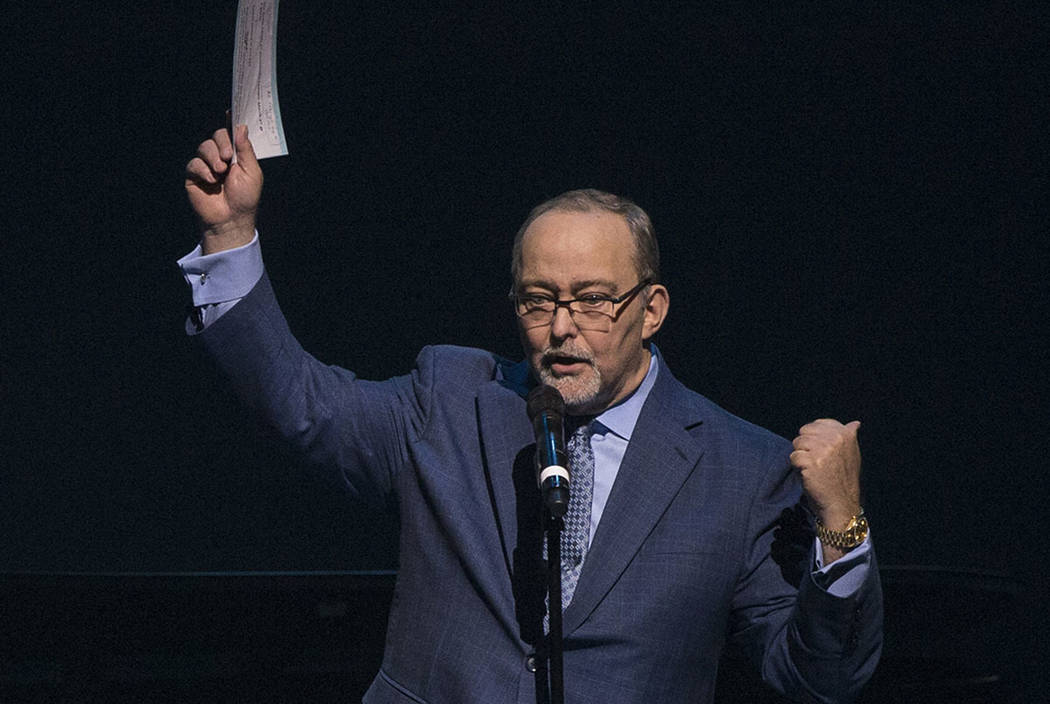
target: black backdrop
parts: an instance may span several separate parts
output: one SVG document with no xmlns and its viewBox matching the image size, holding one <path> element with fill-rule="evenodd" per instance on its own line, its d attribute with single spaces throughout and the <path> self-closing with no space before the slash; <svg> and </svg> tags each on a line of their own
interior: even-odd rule
<svg viewBox="0 0 1050 704">
<path fill-rule="evenodd" d="M 260 224 L 266 261 L 292 327 L 314 355 L 376 379 L 407 371 L 421 345 L 437 342 L 478 345 L 513 357 L 519 348 L 505 297 L 511 236 L 532 205 L 567 188 L 593 186 L 629 195 L 651 213 L 661 240 L 672 315 L 657 341 L 678 377 L 731 411 L 788 437 L 815 415 L 862 419 L 866 499 L 881 562 L 1003 572 L 1039 589 L 1048 551 L 1041 530 L 1046 496 L 1045 351 L 1047 11 L 1035 8 L 875 6 L 773 9 L 665 4 L 654 7 L 422 10 L 285 2 L 279 20 L 278 81 L 290 156 L 263 161 L 266 181 Z M 221 123 L 228 99 L 236 2 L 179 2 L 18 7 L 5 13 L 3 123 L 7 129 L 3 227 L 3 437 L 0 566 L 4 571 L 138 571 L 379 568 L 397 565 L 391 521 L 347 502 L 252 424 L 182 331 L 187 292 L 173 261 L 195 245 L 195 226 L 182 192 L 181 172 L 197 143 Z"/>
</svg>

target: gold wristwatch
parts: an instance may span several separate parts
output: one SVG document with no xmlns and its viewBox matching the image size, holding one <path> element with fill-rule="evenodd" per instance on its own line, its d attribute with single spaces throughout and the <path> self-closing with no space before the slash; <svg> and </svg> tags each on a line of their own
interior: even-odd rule
<svg viewBox="0 0 1050 704">
<path fill-rule="evenodd" d="M 841 531 L 830 530 L 821 523 L 819 519 L 816 520 L 816 533 L 822 544 L 844 550 L 848 550 L 856 547 L 864 541 L 868 534 L 869 526 L 862 508 L 859 513 L 853 516 L 847 526 Z"/>
</svg>

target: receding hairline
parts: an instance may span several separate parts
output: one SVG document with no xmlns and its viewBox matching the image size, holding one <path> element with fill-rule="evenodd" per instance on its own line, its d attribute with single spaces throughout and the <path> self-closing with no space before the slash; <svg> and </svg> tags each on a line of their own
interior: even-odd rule
<svg viewBox="0 0 1050 704">
<path fill-rule="evenodd" d="M 580 189 L 563 193 L 534 207 L 517 232 L 513 244 L 511 270 L 513 286 L 520 282 L 523 237 L 530 226 L 543 215 L 552 212 L 575 213 L 607 213 L 618 216 L 626 225 L 634 247 L 632 259 L 639 277 L 654 283 L 659 283 L 659 250 L 650 218 L 646 212 L 629 199 L 595 189 Z"/>
</svg>

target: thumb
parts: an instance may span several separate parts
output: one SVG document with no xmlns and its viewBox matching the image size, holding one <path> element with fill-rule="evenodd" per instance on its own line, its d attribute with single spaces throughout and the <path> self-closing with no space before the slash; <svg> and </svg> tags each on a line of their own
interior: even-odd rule
<svg viewBox="0 0 1050 704">
<path fill-rule="evenodd" d="M 248 136 L 248 130 L 247 125 L 241 124 L 236 127 L 234 137 L 234 143 L 237 163 L 246 170 L 254 174 L 260 170 L 257 158 L 255 154 L 254 149 Z"/>
</svg>

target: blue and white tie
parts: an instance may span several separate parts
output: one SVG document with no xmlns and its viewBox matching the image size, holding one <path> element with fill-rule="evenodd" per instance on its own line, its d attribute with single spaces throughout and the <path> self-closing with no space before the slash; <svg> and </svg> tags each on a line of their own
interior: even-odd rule
<svg viewBox="0 0 1050 704">
<path fill-rule="evenodd" d="M 572 433 L 566 445 L 571 474 L 570 500 L 565 518 L 561 544 L 562 598 L 562 609 L 566 608 L 571 601 L 578 582 L 589 543 L 595 462 L 591 442 L 591 431 L 590 422 L 586 422 Z"/>
</svg>

